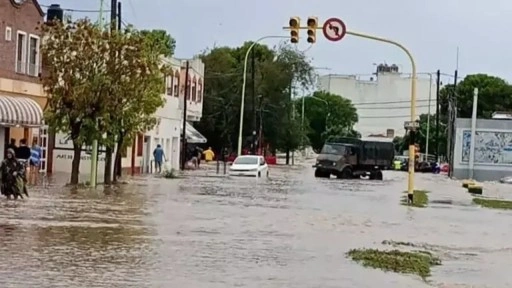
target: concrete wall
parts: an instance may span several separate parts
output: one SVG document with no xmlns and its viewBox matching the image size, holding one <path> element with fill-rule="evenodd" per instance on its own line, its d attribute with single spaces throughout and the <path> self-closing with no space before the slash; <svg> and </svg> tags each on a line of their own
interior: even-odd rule
<svg viewBox="0 0 512 288">
<path fill-rule="evenodd" d="M 506 176 L 512 176 L 512 121 L 508 120 L 493 120 L 479 119 L 477 122 L 475 145 L 474 174 L 474 179 L 478 181 L 496 181 Z M 455 144 L 453 170 L 453 177 L 460 179 L 467 179 L 469 175 L 470 142 L 471 140 L 471 119 L 466 119 L 458 118 L 456 121 Z"/>
<path fill-rule="evenodd" d="M 405 135 L 404 122 L 410 120 L 411 76 L 398 73 L 385 73 L 385 72 L 371 78 L 374 80 L 361 80 L 358 76 L 352 75 L 327 75 L 319 77 L 320 88 L 325 91 L 340 95 L 352 101 L 357 109 L 359 120 L 354 128 L 364 136 L 368 136 L 372 134 L 381 134 L 386 135 L 387 129 L 393 129 L 395 137 Z M 435 112 L 436 102 L 435 75 L 431 82 L 430 75 L 419 75 L 417 85 L 417 114 L 428 113 L 429 96 L 431 96 L 430 108 L 433 115 Z"/>
</svg>

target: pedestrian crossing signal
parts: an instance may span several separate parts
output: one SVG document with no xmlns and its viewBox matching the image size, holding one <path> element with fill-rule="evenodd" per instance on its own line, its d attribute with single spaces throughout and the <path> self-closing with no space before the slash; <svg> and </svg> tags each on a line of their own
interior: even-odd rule
<svg viewBox="0 0 512 288">
<path fill-rule="evenodd" d="M 307 37 L 307 42 L 313 44 L 316 42 L 316 33 L 318 26 L 318 18 L 316 17 L 309 17 L 307 21 L 307 27 L 308 25 L 307 31 L 308 39 Z"/>
<path fill-rule="evenodd" d="M 298 17 L 291 17 L 289 21 L 289 27 L 290 31 L 291 43 L 293 43 L 295 44 L 299 42 L 299 38 L 300 22 L 300 18 Z"/>
</svg>

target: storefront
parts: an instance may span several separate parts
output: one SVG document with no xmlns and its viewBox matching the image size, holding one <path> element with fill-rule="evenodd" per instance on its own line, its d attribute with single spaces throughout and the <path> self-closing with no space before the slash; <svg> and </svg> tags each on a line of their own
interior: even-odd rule
<svg viewBox="0 0 512 288">
<path fill-rule="evenodd" d="M 0 95 L 0 140 L 0 151 L 4 151 L 0 155 L 0 160 L 4 159 L 6 148 L 12 138 L 16 140 L 16 144 L 19 145 L 19 139 L 26 139 L 27 145 L 31 145 L 34 139 L 37 139 L 39 144 L 42 148 L 43 152 L 42 159 L 42 172 L 46 171 L 47 163 L 47 151 L 48 145 L 47 130 L 44 126 L 43 110 L 37 102 L 27 97 Z"/>
</svg>

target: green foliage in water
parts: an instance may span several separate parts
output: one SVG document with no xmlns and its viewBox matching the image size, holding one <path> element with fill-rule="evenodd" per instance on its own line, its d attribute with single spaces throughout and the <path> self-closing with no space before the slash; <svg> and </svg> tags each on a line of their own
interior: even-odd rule
<svg viewBox="0 0 512 288">
<path fill-rule="evenodd" d="M 475 197 L 474 199 L 473 197 L 473 203 L 474 203 L 481 206 L 486 208 L 499 209 L 503 209 L 508 210 L 512 209 L 512 201 L 494 199 L 490 199 L 482 198 Z"/>
<path fill-rule="evenodd" d="M 361 264 L 365 267 L 369 267 L 386 271 L 390 271 L 398 273 L 413 274 L 420 276 L 424 280 L 431 275 L 431 267 L 438 265 L 441 265 L 441 260 L 430 253 L 426 251 L 414 251 L 410 252 L 397 250 L 360 249 L 359 249 L 352 249 L 347 254 L 351 259 Z"/>
<path fill-rule="evenodd" d="M 413 203 L 409 203 L 408 201 L 407 192 L 403 192 L 407 194 L 401 197 L 401 204 L 403 205 L 416 207 L 423 208 L 427 206 L 428 204 L 428 194 L 427 196 L 428 191 L 424 190 L 414 190 L 413 195 Z"/>
</svg>

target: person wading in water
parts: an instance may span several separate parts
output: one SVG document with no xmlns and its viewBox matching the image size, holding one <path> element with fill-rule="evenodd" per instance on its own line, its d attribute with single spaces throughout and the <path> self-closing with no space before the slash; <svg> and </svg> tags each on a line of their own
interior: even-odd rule
<svg viewBox="0 0 512 288">
<path fill-rule="evenodd" d="M 23 199 L 22 192 L 24 192 L 28 197 L 28 193 L 24 189 L 24 167 L 16 158 L 14 149 L 9 148 L 7 151 L 7 157 L 1 162 L 0 169 L 0 186 L 1 194 L 5 195 L 9 200 L 13 196 L 15 200 L 19 197 Z"/>
</svg>

